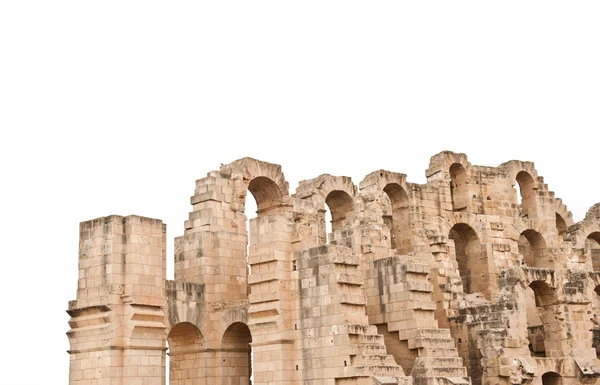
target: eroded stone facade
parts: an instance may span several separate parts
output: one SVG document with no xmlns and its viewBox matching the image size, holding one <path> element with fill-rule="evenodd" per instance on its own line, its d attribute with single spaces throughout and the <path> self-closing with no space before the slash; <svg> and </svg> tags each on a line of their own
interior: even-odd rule
<svg viewBox="0 0 600 385">
<path fill-rule="evenodd" d="M 197 181 L 183 237 L 175 238 L 175 281 L 166 280 L 165 226 L 160 220 L 134 216 L 108 216 L 80 224 L 79 282 L 76 300 L 69 303 L 70 385 L 164 385 L 167 360 L 171 385 L 247 384 L 298 385 L 418 384 L 422 385 L 481 384 L 525 384 L 545 385 L 595 383 L 600 373 L 600 315 L 600 204 L 592 207 L 582 222 L 576 223 L 562 201 L 554 196 L 530 162 L 511 161 L 496 167 L 471 166 L 464 154 L 444 152 L 431 157 L 426 184 L 408 183 L 404 174 L 381 170 L 369 174 L 356 186 L 349 178 L 326 175 L 303 181 L 291 196 L 280 166 L 248 158 L 233 162 Z M 246 200 L 252 197 L 256 199 L 258 210 L 247 231 Z M 331 211 L 332 231 L 326 234 L 326 209 Z"/>
</svg>

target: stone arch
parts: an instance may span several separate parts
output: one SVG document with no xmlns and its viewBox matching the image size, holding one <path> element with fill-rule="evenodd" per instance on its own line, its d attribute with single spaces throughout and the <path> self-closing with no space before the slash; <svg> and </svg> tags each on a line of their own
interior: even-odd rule
<svg viewBox="0 0 600 385">
<path fill-rule="evenodd" d="M 366 199 L 369 200 L 376 199 L 383 195 L 384 187 L 390 184 L 397 184 L 407 192 L 411 190 L 411 184 L 407 182 L 407 177 L 405 174 L 379 169 L 381 170 L 374 171 L 367 175 L 359 184 L 361 195 L 370 186 L 374 186 L 374 189 L 370 191 L 375 193 L 372 199 Z"/>
<path fill-rule="evenodd" d="M 353 211 L 354 202 L 351 196 L 346 192 L 342 190 L 333 190 L 326 196 L 325 201 L 326 204 L 329 208 L 331 215 L 332 231 L 334 232 L 341 229 L 348 214 Z"/>
<path fill-rule="evenodd" d="M 537 171 L 533 162 L 513 160 L 511 160 L 500 165 L 499 167 L 503 172 L 506 176 L 506 178 L 512 181 L 517 181 L 517 176 L 520 172 L 524 172 L 528 174 L 535 180 L 539 177 Z"/>
<path fill-rule="evenodd" d="M 534 357 L 545 357 L 546 353 L 544 331 L 544 326 L 541 313 L 537 306 L 536 307 L 535 293 L 531 287 L 527 286 L 524 288 L 525 292 L 525 309 L 527 324 L 527 335 L 529 342 L 529 346 L 530 354 Z"/>
<path fill-rule="evenodd" d="M 521 204 L 521 211 L 523 215 L 533 219 L 536 215 L 535 198 L 536 181 L 538 180 L 538 175 L 533 162 L 527 162 L 515 160 L 507 162 L 503 163 L 499 167 L 505 174 L 507 179 L 511 181 L 513 187 L 513 191 L 515 191 L 516 202 Z M 518 185 L 518 189 L 515 187 Z"/>
<path fill-rule="evenodd" d="M 569 238 L 572 243 L 574 248 L 580 249 L 584 249 L 586 241 L 590 234 L 600 232 L 600 222 L 590 221 L 585 220 L 576 224 L 569 229 Z"/>
<path fill-rule="evenodd" d="M 248 308 L 236 308 L 225 311 L 220 321 L 214 324 L 215 331 L 215 335 L 219 341 L 221 341 L 226 330 L 234 323 L 242 323 L 248 325 L 249 321 Z"/>
<path fill-rule="evenodd" d="M 547 248 L 546 241 L 540 233 L 531 229 L 526 229 L 519 235 L 518 246 L 519 253 L 523 256 L 525 264 L 529 267 L 548 268 L 552 267 L 547 258 Z"/>
<path fill-rule="evenodd" d="M 466 294 L 475 293 L 480 293 L 489 299 L 489 290 L 490 280 L 489 269 L 486 250 L 480 241 L 480 238 L 472 227 L 465 223 L 457 223 L 449 230 L 448 237 L 450 241 L 450 253 L 457 263 L 463 286 L 463 289 Z"/>
<path fill-rule="evenodd" d="M 171 328 L 168 334 L 167 340 L 169 343 L 171 355 L 175 352 L 182 354 L 191 350 L 197 350 L 203 348 L 203 340 L 202 335 L 197 326 L 189 322 L 179 322 Z"/>
<path fill-rule="evenodd" d="M 264 214 L 275 211 L 282 208 L 283 204 L 283 197 L 279 188 L 275 182 L 267 177 L 259 176 L 260 177 L 253 178 L 248 185 L 248 191 L 252 194 L 256 201 L 258 215 Z"/>
<path fill-rule="evenodd" d="M 452 207 L 454 211 L 462 210 L 467 208 L 469 204 L 469 192 L 467 182 L 467 169 L 460 163 L 454 163 L 449 167 L 450 183 L 450 192 L 452 203 Z"/>
<path fill-rule="evenodd" d="M 591 260 L 593 271 L 600 271 L 600 231 L 596 231 L 589 234 L 586 238 L 585 244 L 585 248 L 586 260 Z"/>
<path fill-rule="evenodd" d="M 318 208 L 323 208 L 327 196 L 334 191 L 341 191 L 345 193 L 354 200 L 357 194 L 357 188 L 353 183 L 350 177 L 341 176 L 335 176 L 328 174 L 324 174 L 310 181 L 306 181 L 303 183 L 311 183 L 314 187 L 314 195 L 317 200 Z"/>
<path fill-rule="evenodd" d="M 244 212 L 244 208 L 248 190 L 253 195 L 257 202 L 258 214 L 264 213 L 281 212 L 286 211 L 286 207 L 290 206 L 291 199 L 289 193 L 289 185 L 285 178 L 280 165 L 269 163 L 246 157 L 235 161 L 227 165 L 221 166 L 220 171 L 221 176 L 228 177 L 234 181 L 233 186 L 233 193 L 237 200 L 238 205 L 232 209 Z"/>
<path fill-rule="evenodd" d="M 542 385 L 562 385 L 562 378 L 559 373 L 549 371 L 549 372 L 544 373 L 541 377 L 542 377 Z"/>
<path fill-rule="evenodd" d="M 533 177 L 528 172 L 524 171 L 520 171 L 516 176 L 515 180 L 518 186 L 519 186 L 518 201 L 520 201 L 521 211 L 523 215 L 529 218 L 535 218 L 535 182 Z"/>
<path fill-rule="evenodd" d="M 253 266 L 261 263 L 257 257 L 268 251 L 273 253 L 272 242 L 272 229 L 276 227 L 279 234 L 278 239 L 277 251 L 285 253 L 289 250 L 293 231 L 292 220 L 292 200 L 289 194 L 289 186 L 282 171 L 281 166 L 249 158 L 243 158 L 220 168 L 221 177 L 231 179 L 233 202 L 229 207 L 233 215 L 217 219 L 223 221 L 228 231 L 235 231 L 240 235 L 237 240 L 232 238 L 229 249 L 225 252 L 238 260 L 231 264 L 231 275 L 227 286 L 232 288 L 227 290 L 239 293 L 248 297 L 252 294 L 261 293 L 268 285 L 250 278 Z M 252 218 L 246 215 L 246 204 L 249 203 L 248 208 L 253 206 L 247 201 L 249 192 L 256 202 L 257 216 Z M 291 270 L 291 262 L 286 261 L 287 267 Z M 245 287 L 233 287 L 237 284 L 245 284 Z M 222 193 L 227 194 L 224 187 Z M 277 265 L 274 260 L 271 265 Z M 246 280 L 241 279 L 245 275 Z"/>
<path fill-rule="evenodd" d="M 286 180 L 280 165 L 270 163 L 247 157 L 235 161 L 227 165 L 222 165 L 220 171 L 222 175 L 228 175 L 235 180 L 241 180 L 247 185 L 254 179 L 260 177 L 264 177 L 273 181 L 278 187 L 282 196 L 286 197 L 289 196 L 289 185 Z"/>
<path fill-rule="evenodd" d="M 555 289 L 550 286 L 547 282 L 541 280 L 537 280 L 530 283 L 528 287 L 527 305 L 526 309 L 527 313 L 527 325 L 530 351 L 532 356 L 543 357 L 556 355 L 549 352 L 548 347 L 552 347 L 554 351 L 559 347 L 558 336 L 558 322 L 553 315 L 553 305 L 556 305 L 558 300 Z"/>
<path fill-rule="evenodd" d="M 199 329 L 194 324 L 187 322 L 181 322 L 174 325 L 169 332 L 167 339 L 169 348 L 168 352 L 169 368 L 169 385 L 184 385 L 190 382 L 194 382 L 204 377 L 206 374 L 201 364 L 202 358 L 202 353 L 204 352 L 203 339 Z"/>
<path fill-rule="evenodd" d="M 449 176 L 448 173 L 451 166 L 456 163 L 461 164 L 469 173 L 471 166 L 465 153 L 455 153 L 451 151 L 443 151 L 430 158 L 429 168 L 426 172 L 428 182 L 433 181 L 439 181 L 441 176 L 444 180 L 448 180 Z"/>
<path fill-rule="evenodd" d="M 558 234 L 560 239 L 567 240 L 568 232 L 568 226 L 563 216 L 557 212 L 555 214 L 555 222 L 556 230 Z"/>
<path fill-rule="evenodd" d="M 331 216 L 331 230 L 335 231 L 342 227 L 347 219 L 347 215 L 354 210 L 355 203 L 357 195 L 357 188 L 352 182 L 351 178 L 345 177 L 333 176 L 329 174 L 323 174 L 316 178 L 309 180 L 301 181 L 295 195 L 296 198 L 305 199 L 310 199 L 317 215 L 317 224 L 321 235 L 318 241 L 322 244 L 327 243 L 327 231 L 326 218 L 328 211 Z"/>
<path fill-rule="evenodd" d="M 374 213 L 381 211 L 381 218 L 386 226 L 390 231 L 390 247 L 398 252 L 403 254 L 407 253 L 411 240 L 409 206 L 410 206 L 409 193 L 413 191 L 413 187 L 406 182 L 406 175 L 385 170 L 377 170 L 367 175 L 360 183 L 360 196 L 361 200 L 364 205 L 364 209 Z M 364 219 L 370 221 L 375 221 L 377 216 Z"/>
<path fill-rule="evenodd" d="M 568 209 L 566 205 L 561 201 L 563 200 L 559 198 L 555 198 L 553 201 L 553 206 L 554 210 L 558 216 L 559 216 L 564 220 L 567 227 L 567 229 L 574 224 L 573 216 L 572 214 Z"/>
<path fill-rule="evenodd" d="M 252 384 L 253 376 L 252 361 L 252 335 L 246 323 L 238 322 L 233 322 L 224 332 L 221 341 L 221 360 L 219 364 L 221 368 L 221 383 L 228 384 Z"/>
<path fill-rule="evenodd" d="M 384 221 L 390 230 L 391 242 L 391 249 L 404 250 L 408 246 L 406 240 L 410 239 L 409 228 L 409 200 L 408 195 L 403 187 L 396 183 L 388 183 L 383 189 L 384 193 L 389 197 L 390 205 L 390 213 L 386 216 L 384 212 Z"/>
<path fill-rule="evenodd" d="M 537 280 L 530 283 L 529 286 L 533 291 L 535 295 L 536 307 L 544 307 L 554 305 L 557 303 L 557 297 L 555 289 L 546 282 L 541 280 Z"/>
</svg>

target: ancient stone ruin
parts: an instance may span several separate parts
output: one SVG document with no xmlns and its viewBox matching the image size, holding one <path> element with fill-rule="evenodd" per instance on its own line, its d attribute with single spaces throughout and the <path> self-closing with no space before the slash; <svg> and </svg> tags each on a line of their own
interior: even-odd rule
<svg viewBox="0 0 600 385">
<path fill-rule="evenodd" d="M 163 385 L 168 374 L 170 385 L 303 385 L 416 384 L 423 385 L 524 384 L 549 385 L 595 383 L 600 375 L 600 203 L 591 208 L 582 222 L 573 223 L 572 215 L 538 175 L 532 162 L 510 161 L 497 167 L 472 166 L 464 154 L 444 152 L 431 157 L 426 184 L 408 183 L 404 174 L 382 170 L 367 175 L 357 186 L 347 177 L 324 175 L 301 182 L 292 196 L 280 166 L 248 158 L 233 162 L 197 181 L 184 234 L 175 239 L 175 280 L 166 280 L 165 226 L 160 220 L 136 216 L 109 216 L 80 223 L 78 299 L 69 302 L 70 385 Z M 246 199 L 255 198 L 258 210 L 247 231 Z M 326 232 L 326 210 L 331 210 L 331 232 Z"/>
</svg>

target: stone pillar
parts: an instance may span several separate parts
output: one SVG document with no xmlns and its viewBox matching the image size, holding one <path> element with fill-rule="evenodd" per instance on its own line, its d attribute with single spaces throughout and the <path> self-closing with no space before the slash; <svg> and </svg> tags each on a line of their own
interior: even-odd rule
<svg viewBox="0 0 600 385">
<path fill-rule="evenodd" d="M 196 181 L 195 195 L 190 198 L 193 209 L 185 223 L 185 234 L 175 240 L 175 280 L 200 284 L 204 284 L 204 294 L 206 302 L 226 302 L 246 299 L 248 295 L 247 278 L 246 244 L 247 240 L 243 202 L 234 197 L 234 181 L 214 170 L 207 177 Z"/>
<path fill-rule="evenodd" d="M 111 216 L 80 223 L 79 276 L 77 299 L 69 303 L 70 329 L 67 333 L 70 344 L 70 385 L 98 385 L 118 383 L 124 385 L 162 385 L 164 376 L 165 344 L 164 288 L 165 284 L 165 225 L 159 220 L 135 216 Z"/>
</svg>

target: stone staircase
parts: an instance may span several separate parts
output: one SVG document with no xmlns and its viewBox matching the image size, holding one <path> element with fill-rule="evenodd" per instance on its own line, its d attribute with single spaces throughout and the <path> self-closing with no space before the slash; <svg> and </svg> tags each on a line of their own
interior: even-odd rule
<svg viewBox="0 0 600 385">
<path fill-rule="evenodd" d="M 382 334 L 378 334 L 376 326 L 370 325 L 344 325 L 349 336 L 349 340 L 351 348 L 350 355 L 350 365 L 355 367 L 357 375 L 368 375 L 390 377 L 404 377 L 404 373 L 401 367 L 397 365 L 393 357 L 387 353 Z"/>
<path fill-rule="evenodd" d="M 389 334 L 387 338 L 395 338 L 406 343 L 408 350 L 416 353 L 410 374 L 415 384 L 439 385 L 448 383 L 470 385 L 471 381 L 467 375 L 467 371 L 455 345 L 449 329 L 438 327 L 434 314 L 436 306 L 432 299 L 433 288 L 429 282 L 429 266 L 426 262 L 403 256 L 394 256 L 389 258 L 372 261 L 366 279 L 373 279 L 377 289 L 373 288 L 368 307 L 371 322 L 384 326 Z"/>
<path fill-rule="evenodd" d="M 397 365 L 393 356 L 387 353 L 384 336 L 378 333 L 377 326 L 369 325 L 366 313 L 366 302 L 362 287 L 363 277 L 359 270 L 360 258 L 347 247 L 339 245 L 324 245 L 296 253 L 296 263 L 299 271 L 301 311 L 305 314 L 300 332 L 305 335 L 304 354 L 315 358 L 313 366 L 303 374 L 306 379 L 334 379 L 337 385 L 410 385 L 412 381 L 411 377 L 406 376 L 401 366 Z M 320 366 L 321 361 L 329 360 L 334 363 L 333 367 Z"/>
</svg>

